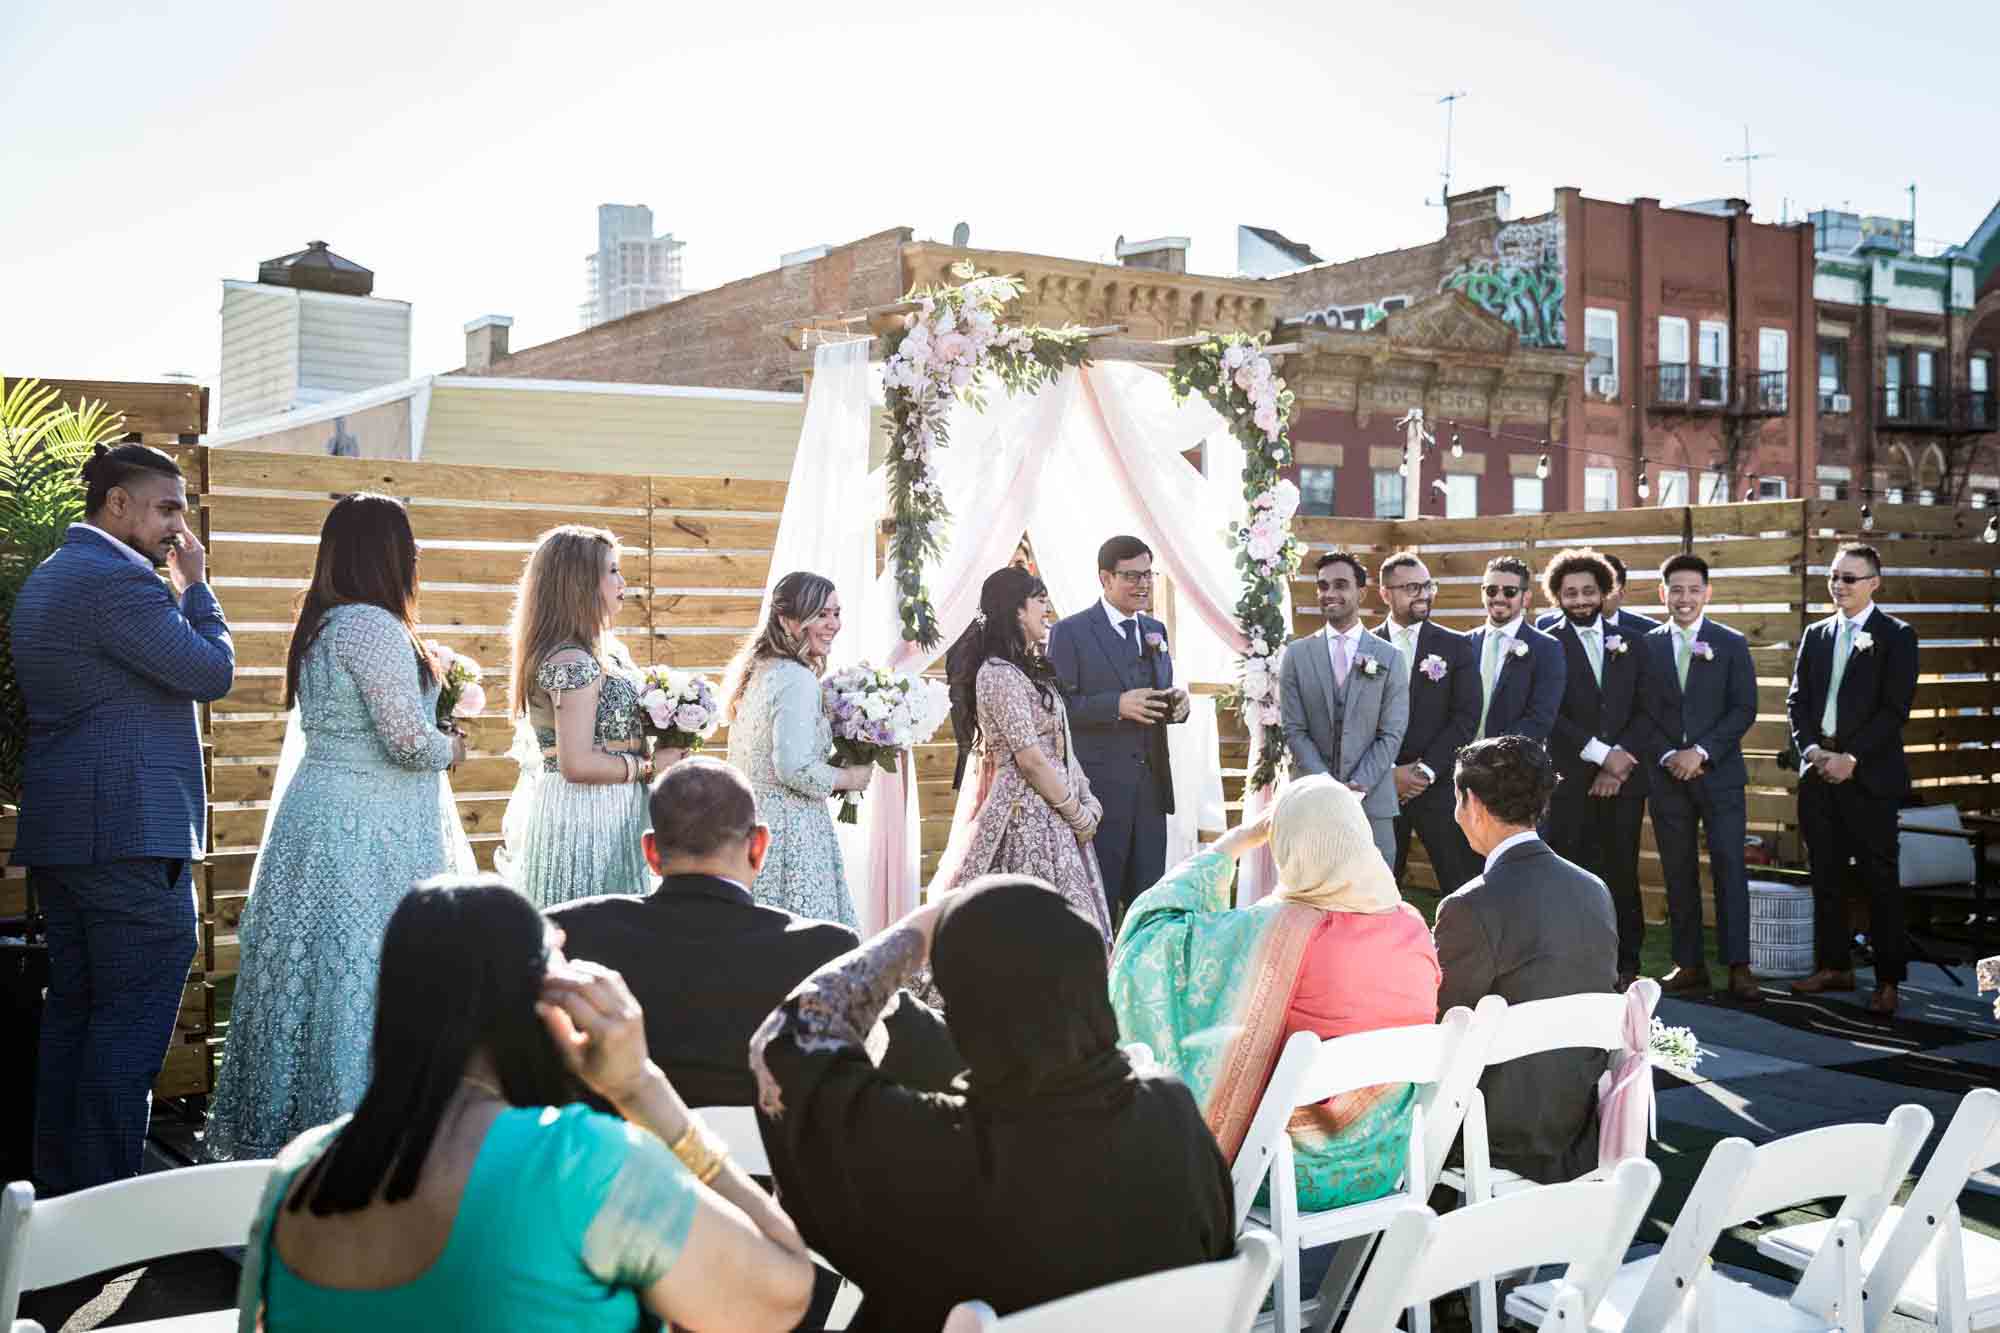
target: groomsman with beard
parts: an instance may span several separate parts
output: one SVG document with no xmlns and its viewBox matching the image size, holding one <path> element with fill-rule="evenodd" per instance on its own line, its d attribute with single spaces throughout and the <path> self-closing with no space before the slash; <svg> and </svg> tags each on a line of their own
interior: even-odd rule
<svg viewBox="0 0 2000 1333">
<path fill-rule="evenodd" d="M 1479 872 L 1479 864 L 1455 819 L 1451 779 L 1458 749 L 1470 742 L 1478 723 L 1481 699 L 1477 660 L 1468 639 L 1430 619 L 1437 585 L 1419 556 L 1406 552 L 1388 557 L 1378 571 L 1378 596 L 1390 615 L 1374 632 L 1399 652 L 1410 684 L 1408 722 L 1392 776 L 1400 806 L 1394 820 L 1395 873 L 1399 886 L 1404 882 L 1412 833 L 1420 837 L 1437 878 L 1439 893 L 1450 894 Z"/>
<path fill-rule="evenodd" d="M 1874 1014 L 1893 1015 L 1906 971 L 1908 947 L 1904 903 L 1899 884 L 1898 807 L 1910 781 L 1901 737 L 1913 700 L 1918 670 L 1918 639 L 1912 627 L 1875 607 L 1872 598 L 1880 583 L 1880 556 L 1873 546 L 1850 542 L 1838 549 L 1828 577 L 1836 614 L 1809 627 L 1801 642 L 1787 700 L 1793 746 L 1801 755 L 1800 824 L 1807 844 L 1814 888 L 1816 972 L 1791 986 L 1794 993 L 1855 989 L 1845 893 L 1849 874 L 1856 875 L 1868 890 L 1877 985 L 1868 1007 Z"/>
<path fill-rule="evenodd" d="M 1704 617 L 1712 592 L 1707 562 L 1686 552 L 1669 558 L 1659 571 L 1671 620 L 1641 639 L 1641 705 L 1652 733 L 1647 762 L 1654 824 L 1666 882 L 1674 969 L 1660 980 L 1664 993 L 1681 993 L 1711 988 L 1705 955 L 1696 824 L 1705 828 L 1713 878 L 1719 953 L 1729 972 L 1727 991 L 1742 1003 L 1762 1000 L 1749 963 L 1747 875 L 1745 856 L 1747 770 L 1740 743 L 1757 714 L 1757 686 L 1748 644 L 1743 634 Z"/>
<path fill-rule="evenodd" d="M 1505 735 L 1523 735 L 1546 745 L 1565 686 L 1565 660 L 1561 649 L 1549 635 L 1529 625 L 1527 614 L 1532 578 L 1528 565 L 1518 557 L 1507 555 L 1488 561 L 1481 590 L 1488 621 L 1469 635 L 1481 679 L 1482 703 L 1474 739 Z"/>
<path fill-rule="evenodd" d="M 1600 550 L 1596 553 L 1608 563 L 1614 573 L 1614 588 L 1603 599 L 1602 613 L 1606 632 L 1623 636 L 1630 642 L 1635 642 L 1661 622 L 1623 607 L 1628 582 L 1628 571 L 1622 559 L 1612 551 Z M 1547 632 L 1560 625 L 1564 619 L 1564 612 L 1551 596 L 1551 608 L 1536 619 L 1536 627 Z"/>
<path fill-rule="evenodd" d="M 1598 876 L 1609 889 L 1618 925 L 1618 989 L 1622 991 L 1637 977 L 1644 929 L 1638 877 L 1641 825 L 1650 774 L 1639 756 L 1658 751 L 1638 699 L 1640 674 L 1637 640 L 1621 632 L 1603 607 L 1616 582 L 1611 564 L 1595 549 L 1564 549 L 1552 559 L 1542 579 L 1546 595 L 1563 609 L 1563 620 L 1551 630 L 1566 654 L 1566 686 L 1548 744 L 1559 778 L 1545 827 L 1547 841 L 1557 854 Z"/>
</svg>

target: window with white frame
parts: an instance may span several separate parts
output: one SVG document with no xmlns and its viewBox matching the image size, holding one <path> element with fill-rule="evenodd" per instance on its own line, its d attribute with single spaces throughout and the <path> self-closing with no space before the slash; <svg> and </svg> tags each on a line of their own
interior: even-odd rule
<svg viewBox="0 0 2000 1333">
<path fill-rule="evenodd" d="M 1754 407 L 1764 410 L 1782 412 L 1787 408 L 1789 338 L 1787 329 L 1759 328 L 1759 373 L 1756 381 Z"/>
<path fill-rule="evenodd" d="M 1684 470 L 1663 471 L 1658 474 L 1657 487 L 1658 505 L 1665 507 L 1687 506 L 1689 499 L 1689 473 Z"/>
<path fill-rule="evenodd" d="M 1760 500 L 1787 499 L 1787 480 L 1782 477 L 1763 477 L 1757 481 L 1757 495 Z"/>
<path fill-rule="evenodd" d="M 1817 472 L 1819 499 L 1829 501 L 1846 501 L 1849 497 L 1852 475 L 1848 467 L 1821 464 Z"/>
<path fill-rule="evenodd" d="M 1478 488 L 1479 478 L 1475 475 L 1455 475 L 1446 475 L 1444 479 L 1446 487 L 1446 518 L 1467 518 L 1477 516 Z"/>
<path fill-rule="evenodd" d="M 1299 470 L 1300 503 L 1298 513 L 1310 516 L 1330 516 L 1334 513 L 1336 473 L 1335 467 L 1324 465 L 1302 465 Z"/>
<path fill-rule="evenodd" d="M 1658 319 L 1659 353 L 1657 395 L 1658 401 L 1686 403 L 1689 397 L 1689 322 L 1683 317 L 1663 316 Z"/>
<path fill-rule="evenodd" d="M 1699 372 L 1697 380 L 1699 399 L 1706 404 L 1722 403 L 1728 397 L 1729 342 L 1729 327 L 1726 322 L 1703 320 L 1699 327 Z"/>
<path fill-rule="evenodd" d="M 1400 471 L 1386 470 L 1373 472 L 1373 515 L 1378 518 L 1402 519 L 1405 515 L 1405 480 Z"/>
<path fill-rule="evenodd" d="M 1618 509 L 1619 496 L 1617 469 L 1606 467 L 1585 467 L 1584 472 L 1584 510 L 1589 511 L 1606 511 Z"/>
<path fill-rule="evenodd" d="M 1543 512 L 1544 484 L 1542 479 L 1531 476 L 1517 476 L 1512 478 L 1512 511 L 1516 514 L 1535 514 Z"/>
<path fill-rule="evenodd" d="M 1585 312 L 1585 343 L 1590 359 L 1586 368 L 1585 388 L 1587 392 L 1605 397 L 1616 397 L 1619 367 L 1618 316 L 1615 310 L 1588 308 Z"/>
<path fill-rule="evenodd" d="M 1698 503 L 1705 505 L 1726 504 L 1730 501 L 1726 474 L 1713 471 L 1704 471 L 1702 475 Z"/>
<path fill-rule="evenodd" d="M 1993 357 L 1988 354 L 1976 354 L 1969 359 L 1967 384 L 1970 394 L 1967 412 L 1967 424 L 1974 428 L 1992 429 L 1996 422 L 1996 407 L 1993 393 L 1994 383 Z"/>
</svg>

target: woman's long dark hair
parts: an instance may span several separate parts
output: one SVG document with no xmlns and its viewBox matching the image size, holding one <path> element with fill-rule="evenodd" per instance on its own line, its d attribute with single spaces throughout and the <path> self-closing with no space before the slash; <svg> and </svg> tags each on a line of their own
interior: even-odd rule
<svg viewBox="0 0 2000 1333">
<path fill-rule="evenodd" d="M 1018 613 L 1027 600 L 1048 594 L 1043 580 L 1025 568 L 1009 565 L 990 574 L 981 586 L 980 613 L 948 650 L 946 662 L 953 730 L 958 749 L 953 786 L 957 787 L 979 735 L 976 689 L 978 671 L 988 660 L 997 659 L 1011 663 L 1024 672 L 1035 687 L 1045 709 L 1055 709 L 1056 674 L 1037 646 L 1030 646 L 1019 624 Z"/>
<path fill-rule="evenodd" d="M 433 681 L 432 669 L 417 634 L 417 547 L 404 504 L 390 496 L 364 492 L 343 496 L 329 510 L 321 530 L 312 580 L 302 599 L 288 651 L 285 704 L 288 709 L 296 704 L 304 658 L 322 630 L 326 613 L 334 607 L 349 604 L 374 604 L 399 619 L 409 634 L 422 683 L 427 688 Z"/>
<path fill-rule="evenodd" d="M 549 959 L 545 922 L 524 897 L 501 877 L 489 875 L 436 877 L 418 886 L 399 903 L 388 924 L 382 950 L 370 1083 L 349 1124 L 310 1168 L 288 1207 L 322 1216 L 358 1210 L 377 1200 L 393 1204 L 412 1195 L 444 1114 L 474 1053 L 487 1051 L 507 1101 L 514 1106 L 561 1105 L 577 1098 L 577 1088 L 535 1008 Z"/>
</svg>

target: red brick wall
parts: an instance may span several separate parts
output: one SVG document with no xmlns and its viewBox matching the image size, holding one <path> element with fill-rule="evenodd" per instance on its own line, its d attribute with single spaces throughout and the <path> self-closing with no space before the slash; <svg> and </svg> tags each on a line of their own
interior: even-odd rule
<svg viewBox="0 0 2000 1333">
<path fill-rule="evenodd" d="M 818 260 L 763 273 L 535 347 L 521 349 L 495 362 L 489 373 L 497 376 L 606 381 L 796 391 L 803 387 L 790 350 L 772 327 L 785 321 L 892 302 L 904 295 L 901 249 L 912 238 L 911 230 L 898 227 L 834 249 Z"/>
</svg>

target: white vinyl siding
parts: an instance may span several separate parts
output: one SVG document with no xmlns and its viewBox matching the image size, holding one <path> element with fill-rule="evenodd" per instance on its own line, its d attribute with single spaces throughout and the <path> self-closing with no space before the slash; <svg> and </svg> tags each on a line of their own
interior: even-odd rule
<svg viewBox="0 0 2000 1333">
<path fill-rule="evenodd" d="M 294 291 L 246 285 L 225 285 L 221 315 L 221 337 L 215 429 L 285 411 L 292 405 L 292 387 L 297 379 L 298 305 Z"/>
<path fill-rule="evenodd" d="M 315 403 L 406 379 L 410 376 L 411 309 L 408 303 L 373 299 L 342 298 L 307 292 L 300 297 L 298 398 L 301 403 Z"/>
</svg>

